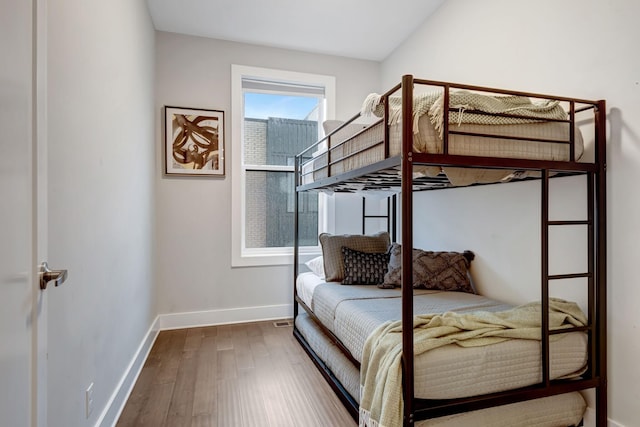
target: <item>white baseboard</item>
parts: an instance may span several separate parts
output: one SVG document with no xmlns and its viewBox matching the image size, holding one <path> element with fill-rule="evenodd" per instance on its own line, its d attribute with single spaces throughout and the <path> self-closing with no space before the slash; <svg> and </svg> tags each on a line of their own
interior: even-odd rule
<svg viewBox="0 0 640 427">
<path fill-rule="evenodd" d="M 240 308 L 179 313 L 163 314 L 159 315 L 159 324 L 160 330 L 165 330 L 186 328 L 236 323 L 243 323 L 276 319 L 291 318 L 293 315 L 293 306 L 289 304 L 264 306 Z"/>
<path fill-rule="evenodd" d="M 115 426 L 136 382 L 151 349 L 159 333 L 159 320 L 157 316 L 144 338 L 111 397 L 108 403 L 95 424 L 96 427 L 109 426 Z"/>
<path fill-rule="evenodd" d="M 590 407 L 587 407 L 583 420 L 584 422 L 584 427 L 596 427 L 596 410 Z M 625 426 L 610 419 L 608 419 L 607 427 L 625 427 Z"/>
</svg>

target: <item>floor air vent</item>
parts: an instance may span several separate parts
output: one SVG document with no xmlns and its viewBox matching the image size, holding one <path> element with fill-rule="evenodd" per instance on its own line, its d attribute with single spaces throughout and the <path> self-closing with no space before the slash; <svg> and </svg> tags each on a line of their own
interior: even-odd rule
<svg viewBox="0 0 640 427">
<path fill-rule="evenodd" d="M 289 327 L 293 326 L 292 320 L 280 320 L 282 321 L 277 321 L 273 322 L 274 326 L 277 327 Z"/>
</svg>

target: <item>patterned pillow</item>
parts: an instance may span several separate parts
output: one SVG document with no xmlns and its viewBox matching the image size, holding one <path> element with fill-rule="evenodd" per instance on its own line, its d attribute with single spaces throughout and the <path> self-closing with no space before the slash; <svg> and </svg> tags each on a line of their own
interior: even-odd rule
<svg viewBox="0 0 640 427">
<path fill-rule="evenodd" d="M 342 250 L 345 274 L 342 283 L 344 285 L 352 285 L 356 284 L 363 285 L 376 285 L 381 284 L 384 280 L 385 275 L 388 269 L 389 257 L 389 252 L 381 253 L 369 253 L 353 250 L 346 247 L 342 247 L 341 252 Z"/>
<path fill-rule="evenodd" d="M 413 287 L 418 288 L 475 293 L 468 272 L 473 255 L 469 250 L 464 253 L 454 252 L 439 252 L 425 251 L 413 248 Z M 382 287 L 401 286 L 401 244 L 394 243 L 391 247 L 389 265 Z"/>
<path fill-rule="evenodd" d="M 319 239 L 322 248 L 324 263 L 325 280 L 328 282 L 341 282 L 344 277 L 344 267 L 343 256 L 341 250 L 342 246 L 358 251 L 370 253 L 382 253 L 388 250 L 390 243 L 390 238 L 388 232 L 383 232 L 372 235 L 333 235 L 326 233 L 320 234 Z"/>
</svg>

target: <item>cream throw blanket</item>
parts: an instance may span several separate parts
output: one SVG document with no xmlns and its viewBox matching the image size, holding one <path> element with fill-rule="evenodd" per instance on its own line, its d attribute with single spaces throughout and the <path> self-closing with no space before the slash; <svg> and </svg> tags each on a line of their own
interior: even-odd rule
<svg viewBox="0 0 640 427">
<path fill-rule="evenodd" d="M 557 101 L 549 100 L 543 100 L 533 103 L 528 97 L 514 96 L 491 96 L 467 91 L 462 90 L 450 92 L 449 106 L 458 110 L 449 112 L 449 122 L 455 124 L 470 123 L 492 125 L 518 124 L 547 119 L 567 119 L 567 114 Z M 430 120 L 441 137 L 443 132 L 443 104 L 444 98 L 441 92 L 435 93 L 415 94 L 413 105 L 413 132 L 418 134 L 418 119 L 423 115 L 428 113 Z M 384 116 L 384 108 L 379 94 L 373 93 L 368 95 L 362 105 L 361 114 L 365 116 L 373 114 L 379 117 Z M 389 125 L 400 123 L 402 110 L 402 97 L 389 97 Z M 531 119 L 517 118 L 483 114 L 473 114 L 473 110 L 495 114 L 511 114 L 521 116 L 531 117 Z"/>
<path fill-rule="evenodd" d="M 461 314 L 450 312 L 442 314 L 420 315 L 414 317 L 414 353 L 418 355 L 430 350 L 453 343 L 463 347 L 482 346 L 498 343 L 510 339 L 520 339 L 541 340 L 541 306 L 539 302 L 523 305 L 503 312 L 491 312 L 481 311 Z M 400 321 L 384 323 L 370 335 L 365 344 L 360 374 L 361 389 L 359 417 L 361 427 L 396 427 L 402 425 L 403 413 L 401 360 L 402 350 L 402 325 Z M 550 329 L 560 329 L 586 325 L 587 320 L 577 304 L 550 297 L 549 321 Z"/>
</svg>

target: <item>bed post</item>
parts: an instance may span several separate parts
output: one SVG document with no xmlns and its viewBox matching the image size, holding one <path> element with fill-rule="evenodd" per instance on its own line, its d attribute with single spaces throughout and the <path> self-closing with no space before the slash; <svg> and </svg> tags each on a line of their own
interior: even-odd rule
<svg viewBox="0 0 640 427">
<path fill-rule="evenodd" d="M 544 387 L 549 387 L 550 383 L 550 379 L 549 330 L 549 230 L 549 185 L 550 171 L 544 168 L 541 172 L 541 274 L 541 359 L 542 381 Z"/>
<path fill-rule="evenodd" d="M 413 193 L 412 172 L 413 126 L 412 122 L 413 112 L 413 75 L 404 75 L 402 79 L 402 153 L 401 166 L 402 182 L 401 186 L 402 220 L 402 291 L 402 350 L 403 372 L 404 402 L 404 426 L 413 426 L 414 422 L 414 357 L 413 326 L 413 272 L 412 259 L 413 237 Z"/>
<path fill-rule="evenodd" d="M 299 195 L 297 188 L 299 183 L 301 156 L 297 155 L 294 160 L 294 186 L 293 190 L 294 198 L 294 240 L 293 263 L 293 315 L 294 323 L 298 313 L 298 305 L 296 300 L 297 294 L 296 280 L 297 280 L 299 265 Z"/>
<path fill-rule="evenodd" d="M 599 352 L 597 365 L 595 369 L 599 378 L 599 385 L 596 389 L 596 425 L 600 427 L 607 425 L 607 340 L 607 306 L 606 289 L 607 277 L 606 262 L 607 258 L 606 229 L 607 220 L 606 215 L 606 104 L 605 100 L 599 100 L 595 114 L 596 130 L 596 155 L 595 159 L 599 169 L 596 174 L 596 190 L 595 201 L 597 208 L 597 235 L 596 239 L 597 251 L 596 259 L 597 265 L 597 280 L 596 291 L 597 313 L 596 319 L 597 323 L 597 347 Z"/>
</svg>

